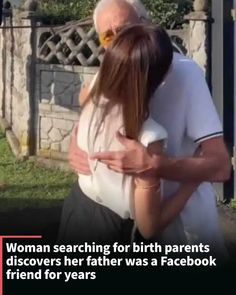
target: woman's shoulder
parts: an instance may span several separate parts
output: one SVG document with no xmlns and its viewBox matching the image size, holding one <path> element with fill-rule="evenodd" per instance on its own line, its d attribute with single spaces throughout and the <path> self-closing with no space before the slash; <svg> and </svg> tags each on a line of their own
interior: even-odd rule
<svg viewBox="0 0 236 295">
<path fill-rule="evenodd" d="M 149 116 L 147 120 L 144 122 L 140 135 L 140 142 L 145 146 L 149 146 L 147 145 L 153 142 L 162 140 L 166 140 L 168 136 L 167 133 L 167 132 L 164 127 L 157 122 L 151 117 Z"/>
</svg>

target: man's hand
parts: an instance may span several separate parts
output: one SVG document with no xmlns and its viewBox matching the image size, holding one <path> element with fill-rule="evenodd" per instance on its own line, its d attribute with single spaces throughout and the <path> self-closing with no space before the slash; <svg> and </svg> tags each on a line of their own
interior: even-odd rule
<svg viewBox="0 0 236 295">
<path fill-rule="evenodd" d="M 164 179 L 181 182 L 202 182 L 206 181 L 213 182 L 222 182 L 228 179 L 230 174 L 230 163 L 228 154 L 222 137 L 220 137 L 209 139 L 201 143 L 201 149 L 200 154 L 190 157 L 177 158 L 173 157 L 168 157 L 157 152 L 151 151 L 136 141 L 130 140 L 118 133 L 117 136 L 120 142 L 124 145 L 125 149 L 124 151 L 112 152 L 103 152 L 92 155 L 91 159 L 96 159 L 105 164 L 111 169 L 117 172 L 129 174 L 141 174 L 149 176 L 157 176 Z"/>
<path fill-rule="evenodd" d="M 77 140 L 78 124 L 74 129 L 72 133 L 68 156 L 69 163 L 73 170 L 77 173 L 83 174 L 86 175 L 90 175 L 91 173 L 89 166 L 87 153 L 83 151 L 78 147 L 77 142 Z"/>
<path fill-rule="evenodd" d="M 90 157 L 91 159 L 100 161 L 116 172 L 130 174 L 137 174 L 146 173 L 155 175 L 156 172 L 153 166 L 153 157 L 143 145 L 136 141 L 128 139 L 119 132 L 116 133 L 117 138 L 126 149 L 123 151 L 111 152 L 102 152 L 96 153 Z"/>
</svg>

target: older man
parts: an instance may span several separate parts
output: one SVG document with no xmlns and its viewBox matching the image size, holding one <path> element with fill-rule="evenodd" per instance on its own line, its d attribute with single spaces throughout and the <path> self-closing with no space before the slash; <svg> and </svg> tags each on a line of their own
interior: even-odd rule
<svg viewBox="0 0 236 295">
<path fill-rule="evenodd" d="M 125 138 L 118 134 L 119 139 L 124 146 L 124 150 L 119 152 L 107 152 L 99 153 L 93 156 L 117 172 L 138 174 L 147 171 L 165 179 L 164 186 L 164 195 L 165 199 L 173 195 L 181 182 L 192 181 L 203 182 L 189 200 L 180 214 L 189 243 L 204 243 L 210 245 L 213 251 L 223 255 L 225 249 L 219 225 L 215 196 L 210 182 L 221 182 L 229 179 L 230 169 L 230 162 L 223 138 L 222 127 L 207 86 L 203 73 L 197 64 L 191 60 L 179 54 L 175 54 L 171 70 L 162 85 L 158 90 L 152 100 L 150 107 L 151 114 L 154 119 L 165 127 L 169 134 L 167 156 L 150 156 L 145 148 L 137 142 Z M 133 0 L 101 0 L 97 5 L 94 14 L 94 24 L 102 42 L 106 48 L 118 30 L 127 24 L 139 22 L 147 18 L 147 14 L 141 2 Z M 89 174 L 88 155 L 78 148 L 73 133 L 69 154 L 70 164 L 75 170 L 85 174 Z M 198 147 L 201 151 L 200 157 L 193 157 L 194 153 Z"/>
</svg>

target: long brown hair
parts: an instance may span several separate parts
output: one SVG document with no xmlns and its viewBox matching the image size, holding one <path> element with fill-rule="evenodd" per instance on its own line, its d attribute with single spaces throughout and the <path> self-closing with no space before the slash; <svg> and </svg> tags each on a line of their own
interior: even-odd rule
<svg viewBox="0 0 236 295">
<path fill-rule="evenodd" d="M 120 104 L 123 114 L 123 119 L 124 129 L 127 137 L 137 140 L 143 123 L 149 114 L 149 103 L 152 96 L 157 88 L 162 82 L 172 62 L 173 54 L 173 49 L 170 39 L 165 30 L 159 26 L 153 25 L 136 24 L 127 27 L 118 33 L 116 37 L 110 46 L 106 51 L 96 82 L 92 89 L 88 98 L 93 100 L 94 103 L 98 105 L 101 97 L 107 98 L 104 108 L 103 116 L 101 120 L 101 123 L 114 105 Z"/>
</svg>

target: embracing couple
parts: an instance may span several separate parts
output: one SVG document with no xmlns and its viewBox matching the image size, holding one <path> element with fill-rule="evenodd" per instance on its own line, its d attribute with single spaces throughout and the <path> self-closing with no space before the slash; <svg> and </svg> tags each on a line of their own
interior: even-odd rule
<svg viewBox="0 0 236 295">
<path fill-rule="evenodd" d="M 136 240 L 153 241 L 169 244 L 208 244 L 212 252 L 223 258 L 226 254 L 224 243 L 219 224 L 216 201 L 211 182 L 222 182 L 230 177 L 230 160 L 224 143 L 221 125 L 202 71 L 196 63 L 184 56 L 173 52 L 172 44 L 166 32 L 161 27 L 150 24 L 145 8 L 139 0 L 102 0 L 97 3 L 94 13 L 94 23 L 102 45 L 106 50 L 100 69 L 90 85 L 82 88 L 80 95 L 82 110 L 79 122 L 73 133 L 69 154 L 70 163 L 79 175 L 78 181 L 74 186 L 69 197 L 64 201 L 59 237 L 60 241 L 71 242 L 129 243 Z"/>
</svg>

